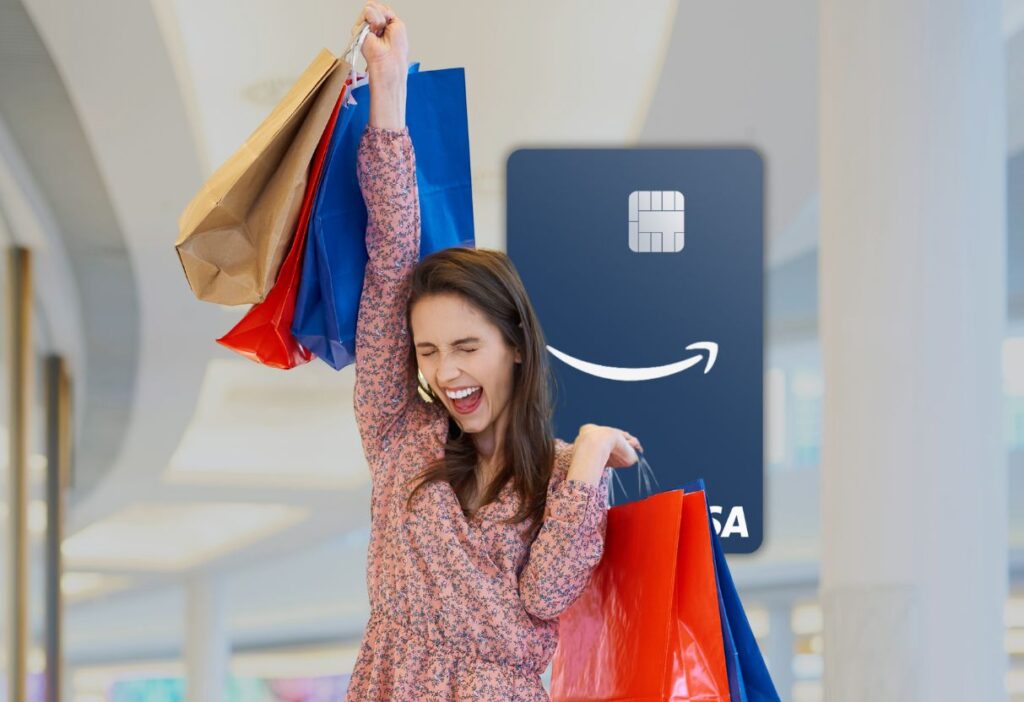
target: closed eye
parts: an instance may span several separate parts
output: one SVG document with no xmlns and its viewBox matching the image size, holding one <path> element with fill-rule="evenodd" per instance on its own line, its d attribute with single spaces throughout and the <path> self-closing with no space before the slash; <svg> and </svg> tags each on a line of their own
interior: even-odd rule
<svg viewBox="0 0 1024 702">
<path fill-rule="evenodd" d="M 430 353 L 421 353 L 420 355 L 425 358 L 428 356 L 431 356 L 435 354 L 432 350 Z M 460 351 L 464 351 L 467 353 L 472 353 L 478 349 L 459 349 Z"/>
</svg>

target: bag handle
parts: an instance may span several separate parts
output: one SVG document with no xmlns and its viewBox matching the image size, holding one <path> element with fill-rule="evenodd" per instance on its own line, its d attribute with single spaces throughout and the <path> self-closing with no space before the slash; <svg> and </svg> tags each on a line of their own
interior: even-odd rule
<svg viewBox="0 0 1024 702">
<path fill-rule="evenodd" d="M 657 488 L 661 488 L 652 469 L 642 451 L 637 451 L 638 460 L 635 470 L 637 471 L 638 483 L 638 495 L 642 498 L 652 496 L 655 492 L 655 488 L 652 488 L 652 481 Z M 614 502 L 615 496 L 615 482 L 618 481 L 620 487 L 624 490 L 623 484 L 618 475 L 618 469 L 612 469 L 612 478 L 609 482 L 609 499 Z M 646 491 L 646 495 L 642 494 Z"/>
<path fill-rule="evenodd" d="M 364 21 L 359 32 L 352 40 L 341 57 L 350 65 L 350 73 L 354 81 L 355 69 L 355 62 L 360 53 L 361 48 L 366 36 L 370 31 L 370 27 L 369 23 Z"/>
</svg>

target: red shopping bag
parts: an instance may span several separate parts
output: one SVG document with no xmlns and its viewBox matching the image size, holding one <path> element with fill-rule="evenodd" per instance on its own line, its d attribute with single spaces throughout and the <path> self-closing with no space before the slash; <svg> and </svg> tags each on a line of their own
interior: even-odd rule
<svg viewBox="0 0 1024 702">
<path fill-rule="evenodd" d="M 276 281 L 265 299 L 251 308 L 241 321 L 217 342 L 257 362 L 276 368 L 289 369 L 312 360 L 312 353 L 296 341 L 291 333 L 291 327 L 310 215 L 322 172 L 328 146 L 340 111 L 343 107 L 351 82 L 351 76 L 346 82 L 315 152 L 299 215 L 296 231 L 288 253 L 282 264 Z"/>
<path fill-rule="evenodd" d="M 552 662 L 551 699 L 555 702 L 588 702 L 619 700 L 633 702 L 730 702 L 729 690 L 707 505 L 703 492 L 686 493 L 677 489 L 609 509 L 604 555 L 592 575 L 591 582 L 577 601 L 560 616 L 559 644 Z"/>
</svg>

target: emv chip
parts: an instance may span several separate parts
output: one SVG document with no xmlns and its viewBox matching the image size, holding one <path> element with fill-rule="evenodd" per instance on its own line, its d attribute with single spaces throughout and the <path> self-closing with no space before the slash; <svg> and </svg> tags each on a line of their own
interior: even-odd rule
<svg viewBox="0 0 1024 702">
<path fill-rule="evenodd" d="M 680 191 L 634 191 L 629 196 L 629 248 L 635 252 L 654 252 L 669 253 L 681 251 L 684 246 L 684 197 Z"/>
</svg>

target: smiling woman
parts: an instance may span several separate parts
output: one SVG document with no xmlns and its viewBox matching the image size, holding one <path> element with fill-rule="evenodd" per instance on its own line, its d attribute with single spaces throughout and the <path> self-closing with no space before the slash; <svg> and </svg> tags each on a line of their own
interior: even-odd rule
<svg viewBox="0 0 1024 702">
<path fill-rule="evenodd" d="M 427 256 L 413 272 L 408 310 L 416 350 L 412 360 L 450 414 L 459 432 L 450 439 L 444 457 L 425 472 L 424 483 L 440 478 L 452 485 L 466 512 L 475 511 L 472 505 L 490 503 L 508 480 L 514 480 L 521 501 L 516 520 L 531 519 L 539 530 L 553 453 L 548 377 L 543 336 L 522 284 L 506 255 L 498 251 L 452 248 Z"/>
<path fill-rule="evenodd" d="M 347 700 L 548 700 L 540 678 L 557 645 L 558 617 L 583 591 L 604 550 L 610 468 L 634 465 L 639 442 L 625 431 L 585 424 L 572 445 L 553 437 L 544 337 L 519 276 L 503 252 L 462 248 L 440 251 L 419 261 L 419 205 L 414 153 L 404 115 L 407 38 L 404 25 L 388 7 L 370 2 L 362 14 L 373 30 L 364 44 L 371 94 L 370 120 L 359 146 L 358 175 L 368 215 L 366 242 L 368 256 L 356 330 L 355 413 L 373 482 L 368 572 L 371 613 L 347 694 Z"/>
</svg>

